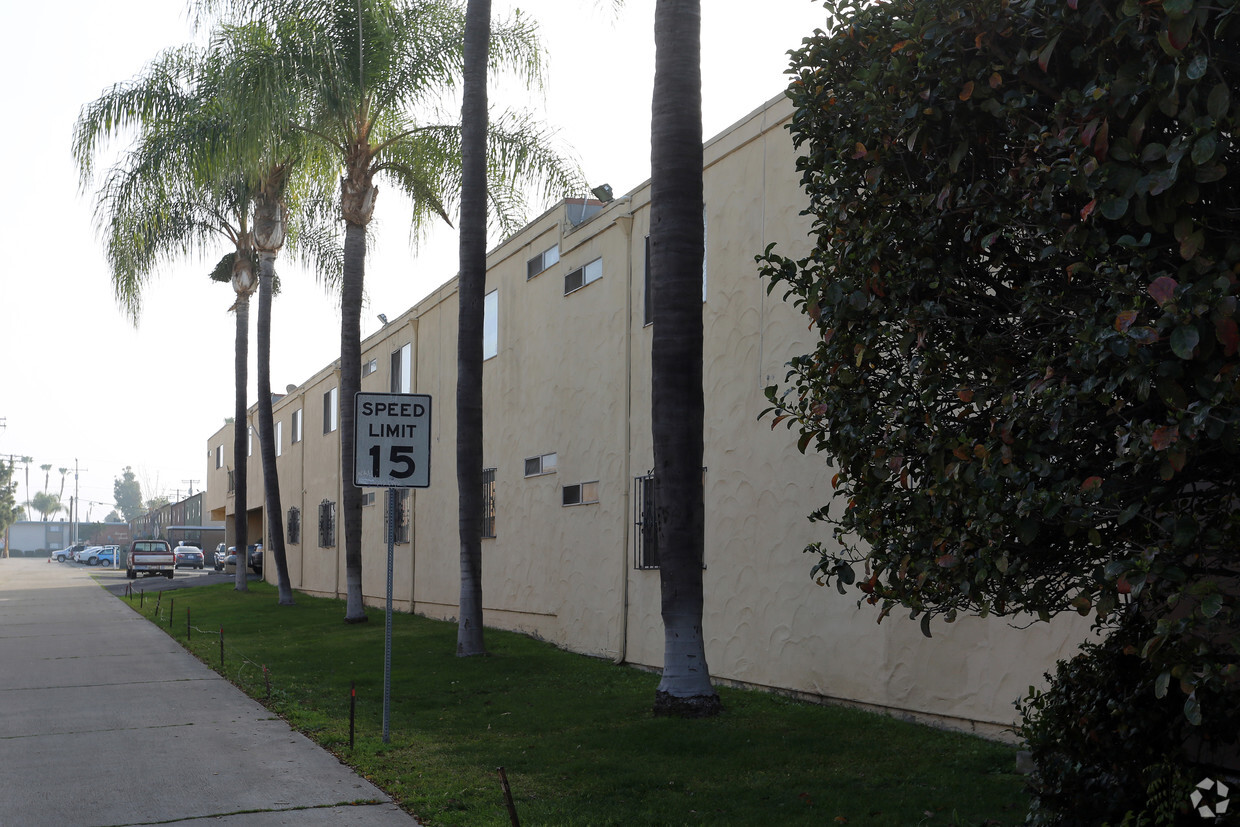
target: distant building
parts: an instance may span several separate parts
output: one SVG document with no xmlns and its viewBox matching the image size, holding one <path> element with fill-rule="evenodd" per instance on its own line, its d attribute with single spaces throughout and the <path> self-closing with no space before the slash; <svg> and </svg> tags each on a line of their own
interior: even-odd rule
<svg viewBox="0 0 1240 827">
<path fill-rule="evenodd" d="M 876 611 L 813 583 L 805 544 L 831 540 L 829 531 L 805 517 L 830 499 L 832 470 L 819 455 L 800 455 L 793 435 L 760 419 L 764 387 L 782 380 L 790 357 L 810 350 L 813 330 L 757 276 L 754 256 L 776 241 L 785 253 L 810 248 L 803 196 L 787 129 L 792 104 L 780 96 L 707 142 L 705 155 L 706 261 L 703 284 L 705 424 L 705 638 L 710 673 L 723 681 L 854 703 L 993 733 L 1015 720 L 1012 702 L 1087 634 L 1084 622 L 1062 621 L 1016 630 L 1003 621 L 971 618 L 935 626 L 932 641 L 899 614 L 876 626 Z M 488 255 L 484 381 L 486 496 L 483 587 L 486 624 L 533 634 L 571 650 L 657 669 L 663 663 L 658 554 L 647 516 L 653 460 L 650 431 L 651 318 L 647 276 L 649 184 L 608 202 L 560 202 Z M 396 535 L 395 602 L 400 609 L 438 618 L 456 617 L 459 585 L 455 460 L 457 281 L 452 279 L 362 343 L 362 390 L 427 393 L 433 397 L 431 488 L 401 494 Z M 313 595 L 344 596 L 345 583 L 338 420 L 339 364 L 327 365 L 275 403 L 279 473 L 292 586 Z M 381 604 L 385 592 L 386 512 L 384 490 L 364 489 L 363 591 L 369 603 Z M 210 435 L 205 509 L 213 521 L 233 521 L 233 425 Z M 252 543 L 265 535 L 261 460 L 253 449 L 248 460 L 248 534 Z"/>
</svg>

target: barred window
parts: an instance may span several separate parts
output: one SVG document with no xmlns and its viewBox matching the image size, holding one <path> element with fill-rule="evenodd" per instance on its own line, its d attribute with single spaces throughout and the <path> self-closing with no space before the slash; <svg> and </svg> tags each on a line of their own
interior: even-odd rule
<svg viewBox="0 0 1240 827">
<path fill-rule="evenodd" d="M 325 548 L 336 547 L 336 502 L 323 500 L 319 507 L 319 546 Z"/>
<path fill-rule="evenodd" d="M 639 569 L 659 569 L 659 562 L 657 528 L 654 498 L 654 479 L 653 474 L 635 478 L 634 506 L 635 516 L 635 567 Z"/>
<path fill-rule="evenodd" d="M 495 468 L 487 468 L 482 471 L 483 487 L 483 494 L 482 537 L 492 539 L 496 537 L 496 523 Z"/>
<path fill-rule="evenodd" d="M 394 542 L 400 544 L 410 542 L 410 516 L 409 512 L 411 503 L 410 490 L 406 489 L 396 489 L 397 511 L 398 518 L 395 527 L 395 532 Z M 384 521 L 384 537 L 386 541 L 390 516 L 390 497 L 385 496 L 384 501 L 385 506 Z"/>
<path fill-rule="evenodd" d="M 658 569 L 660 565 L 660 552 L 658 543 L 657 518 L 655 503 L 655 479 L 653 473 L 634 479 L 634 515 L 635 529 L 634 533 L 635 551 L 634 567 L 640 569 Z M 703 485 L 706 481 L 706 469 L 702 468 Z M 705 569 L 705 559 L 702 563 Z"/>
<path fill-rule="evenodd" d="M 227 471 L 228 479 L 228 493 L 231 494 L 235 492 L 235 472 L 232 468 Z"/>
<path fill-rule="evenodd" d="M 300 511 L 298 507 L 293 507 L 288 510 L 287 525 L 287 540 L 289 544 L 296 545 L 300 543 Z"/>
</svg>

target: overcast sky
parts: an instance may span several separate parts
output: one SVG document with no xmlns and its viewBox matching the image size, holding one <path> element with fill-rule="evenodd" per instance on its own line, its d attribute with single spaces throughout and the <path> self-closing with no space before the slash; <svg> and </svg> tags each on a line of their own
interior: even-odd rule
<svg viewBox="0 0 1240 827">
<path fill-rule="evenodd" d="M 147 288 L 137 327 L 118 307 L 92 219 L 93 197 L 80 192 L 69 146 L 78 110 L 112 83 L 129 79 L 160 51 L 193 38 L 179 0 L 64 0 L 57 2 L 5 2 L 0 10 L 4 127 L 0 132 L 0 153 L 9 169 L 0 205 L 0 247 L 4 252 L 0 315 L 4 354 L 0 393 L 0 457 L 31 455 L 30 492 L 44 489 L 43 464 L 51 464 L 50 491 L 60 490 L 59 468 L 67 468 L 65 500 L 72 494 L 77 463 L 83 519 L 101 520 L 113 507 L 113 481 L 131 465 L 147 499 L 160 493 L 174 499 L 204 486 L 208 438 L 234 412 L 232 289 L 206 280 L 211 262 L 188 260 L 161 271 Z M 614 16 L 607 4 L 548 0 L 494 1 L 496 16 L 517 5 L 540 22 L 550 57 L 549 82 L 541 112 L 579 159 L 592 186 L 608 182 L 619 196 L 649 177 L 649 128 L 653 57 L 653 0 L 631 0 Z M 704 127 L 709 138 L 783 90 L 788 52 L 826 20 L 821 4 L 812 0 L 703 0 Z M 377 313 L 402 313 L 456 272 L 456 234 L 445 228 L 412 251 L 395 193 L 380 186 L 373 250 L 367 264 L 363 338 L 378 329 Z M 272 387 L 298 384 L 339 355 L 338 302 L 310 277 L 278 261 L 283 289 L 273 310 Z M 27 500 L 24 472 L 18 468 L 19 500 Z M 249 400 L 253 404 L 255 369 L 251 365 Z M 533 205 L 531 218 L 548 205 Z"/>
</svg>

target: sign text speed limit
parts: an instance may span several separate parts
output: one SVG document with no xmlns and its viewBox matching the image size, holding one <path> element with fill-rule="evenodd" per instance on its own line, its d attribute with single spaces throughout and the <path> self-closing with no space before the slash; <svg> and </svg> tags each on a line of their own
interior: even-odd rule
<svg viewBox="0 0 1240 827">
<path fill-rule="evenodd" d="M 404 487 L 429 487 L 431 396 L 424 394 L 360 393 L 355 396 L 355 484 L 359 486 L 399 488 Z"/>
</svg>

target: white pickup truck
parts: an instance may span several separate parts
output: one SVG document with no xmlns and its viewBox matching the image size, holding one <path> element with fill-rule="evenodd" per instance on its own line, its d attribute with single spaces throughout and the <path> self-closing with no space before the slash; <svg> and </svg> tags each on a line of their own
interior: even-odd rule
<svg viewBox="0 0 1240 827">
<path fill-rule="evenodd" d="M 175 575 L 175 555 L 169 543 L 164 540 L 134 540 L 130 546 L 126 563 L 126 575 L 128 579 L 134 579 L 140 574 L 150 575 L 162 574 L 171 580 Z"/>
</svg>

